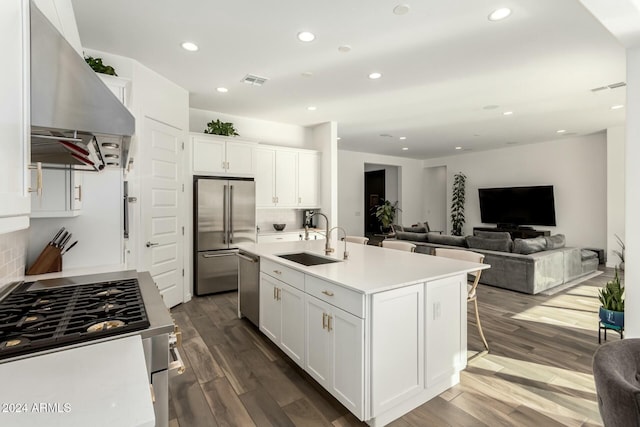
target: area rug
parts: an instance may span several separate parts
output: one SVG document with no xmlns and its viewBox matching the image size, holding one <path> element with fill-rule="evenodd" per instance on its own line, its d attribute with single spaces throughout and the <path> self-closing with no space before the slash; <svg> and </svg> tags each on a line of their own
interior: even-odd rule
<svg viewBox="0 0 640 427">
<path fill-rule="evenodd" d="M 580 277 L 564 284 L 551 288 L 539 293 L 538 295 L 550 296 L 556 294 L 581 283 L 585 281 L 598 276 L 604 272 L 597 270 L 592 273 Z"/>
</svg>

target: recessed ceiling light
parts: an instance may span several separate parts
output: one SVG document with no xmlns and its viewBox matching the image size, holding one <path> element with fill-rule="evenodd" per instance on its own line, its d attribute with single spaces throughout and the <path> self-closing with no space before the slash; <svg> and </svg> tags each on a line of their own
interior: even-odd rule
<svg viewBox="0 0 640 427">
<path fill-rule="evenodd" d="M 462 150 L 462 147 L 460 146 L 456 146 L 455 149 L 458 150 Z"/>
<path fill-rule="evenodd" d="M 306 31 L 302 31 L 304 32 L 299 32 L 297 36 L 298 39 L 303 42 L 310 42 L 314 40 L 315 39 L 315 35 L 313 33 Z"/>
<path fill-rule="evenodd" d="M 568 131 L 564 129 L 560 129 L 560 130 L 555 131 L 560 134 L 567 132 Z"/>
<path fill-rule="evenodd" d="M 405 140 L 408 138 L 406 136 L 402 136 L 398 138 L 401 140 Z"/>
<path fill-rule="evenodd" d="M 341 140 L 341 137 L 337 137 L 337 140 Z"/>
<path fill-rule="evenodd" d="M 217 91 L 221 93 L 227 93 L 228 91 L 228 89 L 224 87 L 220 87 L 216 88 Z"/>
<path fill-rule="evenodd" d="M 611 110 L 615 110 L 624 108 L 624 105 L 619 104 L 617 105 L 611 106 Z"/>
<path fill-rule="evenodd" d="M 315 106 L 308 106 L 307 109 L 309 111 L 314 111 L 318 108 Z"/>
<path fill-rule="evenodd" d="M 351 51 L 352 49 L 353 48 L 349 45 L 342 45 L 338 47 L 338 51 L 342 53 L 347 53 Z"/>
<path fill-rule="evenodd" d="M 408 13 L 410 9 L 410 6 L 407 4 L 401 4 L 394 7 L 393 12 L 394 14 L 399 15 L 403 15 Z"/>
<path fill-rule="evenodd" d="M 183 49 L 190 51 L 196 51 L 200 48 L 197 45 L 191 42 L 183 42 L 181 46 L 182 46 Z"/>
<path fill-rule="evenodd" d="M 402 150 L 405 151 L 409 150 L 409 148 L 407 147 L 403 147 Z"/>
<path fill-rule="evenodd" d="M 510 16 L 512 11 L 508 8 L 501 8 L 492 12 L 487 18 L 491 21 L 497 21 L 502 20 Z"/>
<path fill-rule="evenodd" d="M 378 79 L 382 77 L 382 74 L 378 72 L 374 72 L 372 73 L 371 73 L 367 76 L 371 79 Z"/>
<path fill-rule="evenodd" d="M 507 111 L 503 112 L 504 117 L 505 116 L 508 116 L 513 115 L 513 112 L 511 111 Z"/>
</svg>

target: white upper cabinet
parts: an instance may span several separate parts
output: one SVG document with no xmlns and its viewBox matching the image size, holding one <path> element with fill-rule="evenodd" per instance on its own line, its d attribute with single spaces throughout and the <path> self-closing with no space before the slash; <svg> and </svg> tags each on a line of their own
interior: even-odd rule
<svg viewBox="0 0 640 427">
<path fill-rule="evenodd" d="M 83 172 L 73 170 L 68 168 L 63 170 L 53 169 L 46 169 L 42 171 L 42 178 L 43 184 L 42 193 L 39 197 L 36 193 L 32 193 L 31 208 L 31 218 L 38 218 L 61 217 L 72 217 L 81 214 L 83 193 L 82 186 Z M 36 180 L 35 171 L 32 171 L 32 183 Z"/>
<path fill-rule="evenodd" d="M 130 88 L 131 84 L 130 80 L 123 78 L 100 73 L 95 74 L 100 78 L 116 97 L 116 98 L 128 108 L 130 107 Z"/>
<path fill-rule="evenodd" d="M 0 146 L 0 234 L 29 227 L 30 198 L 28 192 L 29 175 L 28 171 L 30 127 L 29 90 L 29 70 L 28 66 L 29 50 L 29 16 L 28 12 L 29 2 L 25 0 L 3 0 L 0 4 L 0 48 L 3 56 L 2 79 L 0 79 L 0 91 L 2 98 L 0 105 L 0 135 L 2 139 Z"/>
<path fill-rule="evenodd" d="M 319 172 L 320 156 L 318 152 L 307 150 L 300 150 L 268 146 L 259 146 L 256 150 L 256 207 L 284 207 L 288 208 L 309 207 L 317 207 L 319 203 L 319 187 L 320 179 Z"/>
<path fill-rule="evenodd" d="M 221 175 L 250 176 L 254 175 L 254 153 L 256 144 L 251 142 L 233 140 L 229 140 L 225 137 L 205 135 L 205 134 L 192 135 L 193 167 L 193 174 Z"/>
<path fill-rule="evenodd" d="M 83 57 L 83 52 L 71 0 L 34 0 L 35 4 L 38 8 L 56 28 L 64 37 L 79 55 Z"/>
<path fill-rule="evenodd" d="M 298 166 L 297 177 L 298 185 L 298 207 L 319 207 L 320 170 L 320 153 L 314 152 L 298 152 Z"/>
</svg>

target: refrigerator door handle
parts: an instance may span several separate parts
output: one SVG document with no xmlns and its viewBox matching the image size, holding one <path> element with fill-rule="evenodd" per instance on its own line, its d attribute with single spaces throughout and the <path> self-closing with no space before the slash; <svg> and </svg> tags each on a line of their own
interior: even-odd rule
<svg viewBox="0 0 640 427">
<path fill-rule="evenodd" d="M 203 254 L 202 257 L 205 258 L 215 258 L 231 256 L 235 256 L 236 254 L 232 252 L 226 252 L 228 253 L 220 254 Z"/>
<path fill-rule="evenodd" d="M 233 245 L 233 235 L 234 231 L 233 222 L 233 185 L 230 185 L 229 188 L 229 243 Z"/>
<path fill-rule="evenodd" d="M 223 240 L 223 244 L 227 244 L 227 189 L 227 185 L 224 185 L 223 188 L 223 231 L 222 235 Z"/>
</svg>

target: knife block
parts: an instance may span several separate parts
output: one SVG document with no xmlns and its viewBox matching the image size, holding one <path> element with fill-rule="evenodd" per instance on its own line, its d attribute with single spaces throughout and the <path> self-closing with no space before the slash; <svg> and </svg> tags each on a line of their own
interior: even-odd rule
<svg viewBox="0 0 640 427">
<path fill-rule="evenodd" d="M 60 272 L 62 269 L 62 262 L 61 249 L 57 247 L 47 244 L 36 260 L 27 271 L 25 275 L 32 275 L 56 272 Z"/>
</svg>

